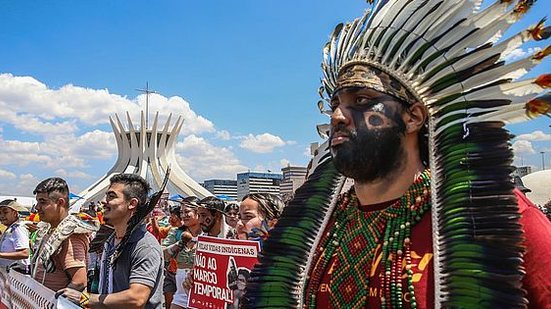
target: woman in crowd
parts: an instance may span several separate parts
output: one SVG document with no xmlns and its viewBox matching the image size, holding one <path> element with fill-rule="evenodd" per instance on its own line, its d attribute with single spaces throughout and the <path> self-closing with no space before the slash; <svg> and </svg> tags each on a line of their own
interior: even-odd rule
<svg viewBox="0 0 551 309">
<path fill-rule="evenodd" d="M 239 217 L 240 219 L 237 225 L 238 238 L 243 239 L 256 240 L 260 241 L 262 246 L 263 241 L 267 238 L 269 230 L 274 227 L 284 208 L 284 204 L 280 198 L 276 195 L 268 193 L 252 193 L 243 197 L 239 207 Z"/>
<path fill-rule="evenodd" d="M 167 236 L 162 241 L 163 247 L 173 244 L 180 240 L 183 232 L 185 228 L 181 219 L 181 206 L 179 202 L 178 204 L 169 206 L 169 211 L 170 215 L 168 221 L 170 225 L 170 229 Z M 173 296 L 177 289 L 175 277 L 177 269 L 177 263 L 175 257 L 165 257 L 165 262 L 163 290 L 166 305 L 172 303 Z"/>
<path fill-rule="evenodd" d="M 237 224 L 239 220 L 239 205 L 236 203 L 228 203 L 224 210 L 225 221 L 226 223 L 230 228 L 226 236 L 227 239 L 233 239 L 237 238 L 237 234 L 236 230 Z"/>
<path fill-rule="evenodd" d="M 181 228 L 180 237 L 172 237 L 172 243 L 169 241 L 163 243 L 164 249 L 165 259 L 175 258 L 177 266 L 175 278 L 177 289 L 173 296 L 172 303 L 170 309 L 177 309 L 186 308 L 188 296 L 183 287 L 183 282 L 192 268 L 194 260 L 196 247 L 196 238 L 201 232 L 201 228 L 199 224 L 199 220 L 196 209 L 199 201 L 198 197 L 191 196 L 183 199 L 181 203 L 181 217 L 183 224 Z"/>
</svg>

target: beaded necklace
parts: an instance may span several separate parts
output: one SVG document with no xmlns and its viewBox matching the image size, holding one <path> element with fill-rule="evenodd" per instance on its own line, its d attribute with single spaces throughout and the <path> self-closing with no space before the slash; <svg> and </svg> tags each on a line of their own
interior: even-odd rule
<svg viewBox="0 0 551 309">
<path fill-rule="evenodd" d="M 365 306 L 368 297 L 369 273 L 364 273 L 359 279 L 349 275 L 357 270 L 358 265 L 367 265 L 365 269 L 370 270 L 378 247 L 382 244 L 382 255 L 381 262 L 383 271 L 381 301 L 382 308 L 402 307 L 402 266 L 405 260 L 405 271 L 407 275 L 407 291 L 410 295 L 410 305 L 412 309 L 417 307 L 413 286 L 413 272 L 411 268 L 411 256 L 410 252 L 411 242 L 411 228 L 420 221 L 424 213 L 430 209 L 430 172 L 427 168 L 414 182 L 400 199 L 385 209 L 366 213 L 362 213 L 358 208 L 358 200 L 353 189 L 342 195 L 338 202 L 338 206 L 328 224 L 333 228 L 322 236 L 319 247 L 314 256 L 315 265 L 310 273 L 306 291 L 306 307 L 315 308 L 317 304 L 315 298 L 323 276 L 327 271 L 328 265 L 334 256 L 339 263 L 336 270 L 332 275 L 329 285 L 330 291 L 330 301 L 340 307 L 353 308 Z M 342 290 L 343 285 L 352 290 Z"/>
</svg>

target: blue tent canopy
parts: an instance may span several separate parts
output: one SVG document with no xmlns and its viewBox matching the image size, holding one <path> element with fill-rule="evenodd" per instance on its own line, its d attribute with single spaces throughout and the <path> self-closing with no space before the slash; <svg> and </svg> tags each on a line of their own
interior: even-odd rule
<svg viewBox="0 0 551 309">
<path fill-rule="evenodd" d="M 178 194 L 173 194 L 175 195 L 169 196 L 169 200 L 176 201 L 178 201 L 184 198 L 182 195 Z"/>
<path fill-rule="evenodd" d="M 82 199 L 84 198 L 76 194 L 70 192 L 69 195 L 69 199 Z"/>
<path fill-rule="evenodd" d="M 224 201 L 234 201 L 236 200 L 226 195 L 222 195 L 224 194 L 220 195 L 217 195 L 216 197 Z"/>
</svg>

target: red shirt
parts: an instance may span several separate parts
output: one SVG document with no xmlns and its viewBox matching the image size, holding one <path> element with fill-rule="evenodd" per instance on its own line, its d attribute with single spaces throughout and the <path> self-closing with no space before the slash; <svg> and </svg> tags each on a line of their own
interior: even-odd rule
<svg viewBox="0 0 551 309">
<path fill-rule="evenodd" d="M 551 224 L 548 218 L 521 192 L 517 188 L 514 191 L 517 197 L 521 216 L 520 222 L 524 230 L 526 251 L 524 257 L 524 265 L 526 274 L 523 280 L 523 287 L 527 290 L 530 308 L 551 308 Z"/>
<path fill-rule="evenodd" d="M 530 308 L 551 308 L 551 277 L 549 271 L 551 271 L 551 223 L 543 213 L 527 199 L 525 195 L 516 189 L 514 192 L 517 196 L 521 217 L 520 222 L 524 229 L 526 251 L 524 257 L 526 274 L 523 280 L 523 288 L 527 290 Z M 434 308 L 434 281 L 433 270 L 432 229 L 430 211 L 423 216 L 420 222 L 412 228 L 411 247 L 412 265 L 414 273 L 413 282 L 416 300 L 418 308 Z M 349 290 L 353 293 L 355 289 L 369 289 L 368 301 L 365 307 L 374 308 L 381 308 L 381 279 L 382 274 L 381 263 L 381 253 L 379 248 L 376 253 L 370 270 L 365 269 L 365 273 L 369 275 L 369 287 L 351 287 L 343 291 Z M 336 307 L 329 301 L 329 284 L 333 271 L 339 267 L 338 262 L 334 256 L 329 263 L 326 271 L 322 277 L 316 296 L 316 308 L 332 308 Z M 404 307 L 409 308 L 409 293 L 405 292 L 402 296 Z M 407 291 L 407 281 L 405 276 L 402 281 L 403 290 Z M 342 291 L 335 292 L 342 295 Z"/>
<path fill-rule="evenodd" d="M 433 278 L 433 262 L 431 230 L 431 216 L 427 213 L 423 217 L 412 229 L 411 255 L 412 259 L 412 268 L 414 272 L 413 279 L 417 308 L 430 308 L 434 307 Z M 380 245 L 374 256 L 371 269 L 365 269 L 365 273 L 369 275 L 369 287 L 357 287 L 344 288 L 345 292 L 347 290 L 354 294 L 355 288 L 363 289 L 368 288 L 369 292 L 368 300 L 366 306 L 370 308 L 381 308 L 381 302 L 380 300 L 382 291 L 381 286 L 381 277 L 384 272 L 381 260 L 382 254 Z M 329 299 L 329 284 L 333 270 L 338 267 L 338 262 L 333 256 L 328 265 L 328 270 L 322 277 L 316 297 L 316 308 L 334 308 Z M 404 307 L 409 308 L 409 293 L 405 292 L 402 296 Z M 407 287 L 407 276 L 405 274 L 402 280 L 403 287 Z M 342 291 L 336 291 L 336 293 L 342 293 Z M 407 288 L 402 289 L 407 292 Z M 415 241 L 419 239 L 423 241 Z"/>
</svg>

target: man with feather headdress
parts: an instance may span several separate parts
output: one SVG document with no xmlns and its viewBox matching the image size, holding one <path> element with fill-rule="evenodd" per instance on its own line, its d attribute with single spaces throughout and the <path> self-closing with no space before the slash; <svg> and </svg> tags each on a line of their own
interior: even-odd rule
<svg viewBox="0 0 551 309">
<path fill-rule="evenodd" d="M 537 96 L 550 86 L 548 74 L 532 79 L 516 80 L 551 52 L 549 47 L 525 59 L 509 63 L 502 61 L 503 56 L 526 41 L 546 39 L 551 32 L 541 22 L 509 39 L 497 41 L 501 33 L 522 16 L 533 1 L 499 1 L 480 11 L 480 1 L 460 0 L 391 0 L 378 2 L 371 11 L 353 22 L 337 27 L 324 51 L 322 99 L 318 104 L 320 110 L 331 117 L 328 143 L 320 148 L 314 170 L 303 187 L 298 190 L 267 241 L 259 265 L 253 270 L 245 298 L 248 307 L 389 308 L 419 308 L 446 307 L 455 308 L 542 307 L 551 306 L 551 280 L 546 272 L 551 268 L 551 224 L 512 184 L 512 153 L 505 124 L 550 113 L 551 95 Z M 354 179 L 351 189 L 343 188 L 346 178 Z"/>
</svg>

